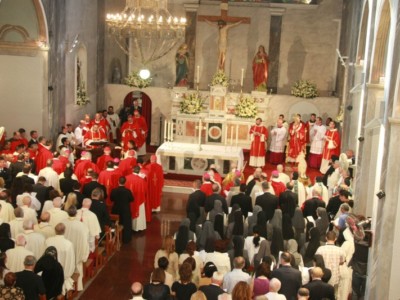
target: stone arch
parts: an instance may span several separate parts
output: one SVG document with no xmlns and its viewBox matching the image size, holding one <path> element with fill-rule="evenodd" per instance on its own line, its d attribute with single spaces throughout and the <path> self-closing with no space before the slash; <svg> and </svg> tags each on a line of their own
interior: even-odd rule
<svg viewBox="0 0 400 300">
<path fill-rule="evenodd" d="M 388 43 L 389 37 L 391 16 L 390 11 L 390 4 L 388 0 L 383 1 L 382 9 L 380 15 L 378 28 L 374 44 L 374 51 L 372 65 L 370 81 L 372 83 L 379 83 L 379 78 L 385 75 L 385 68 L 387 52 Z"/>
<path fill-rule="evenodd" d="M 10 1 L 8 2 L 2 3 L 2 15 L 0 12 L 0 18 L 7 16 L 9 17 L 3 20 L 6 20 L 0 28 L 0 53 L 6 54 L 23 55 L 30 55 L 29 51 L 34 51 L 46 49 L 49 41 L 47 23 L 43 6 L 41 0 L 32 0 L 28 3 L 22 4 L 20 8 L 28 17 L 23 20 L 29 20 L 31 21 L 21 22 L 21 24 L 12 24 L 12 12 L 15 11 L 15 3 Z"/>
<path fill-rule="evenodd" d="M 358 43 L 358 47 L 357 58 L 361 60 L 365 60 L 365 52 L 367 35 L 369 14 L 369 8 L 368 1 L 365 1 L 364 6 L 362 18 L 361 22 L 359 39 Z"/>
</svg>

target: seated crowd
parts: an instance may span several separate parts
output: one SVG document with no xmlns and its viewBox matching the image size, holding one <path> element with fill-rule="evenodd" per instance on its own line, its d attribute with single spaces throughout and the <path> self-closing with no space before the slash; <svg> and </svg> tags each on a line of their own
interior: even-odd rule
<svg viewBox="0 0 400 300">
<path fill-rule="evenodd" d="M 161 250 L 157 251 L 154 260 L 154 269 L 148 284 L 134 283 L 131 290 L 133 299 L 250 299 L 340 299 L 347 300 L 352 293 L 355 300 L 363 296 L 365 289 L 365 278 L 368 244 L 365 240 L 364 226 L 369 224 L 369 220 L 351 213 L 354 201 L 351 197 L 351 182 L 348 171 L 340 168 L 336 162 L 332 162 L 332 171 L 324 178 L 317 178 L 315 184 L 311 185 L 306 178 L 300 178 L 294 171 L 291 178 L 284 173 L 281 165 L 272 173 L 271 180 L 259 169 L 245 181 L 241 172 L 235 169 L 222 181 L 214 165 L 203 177 L 203 181 L 194 180 L 194 190 L 187 201 L 187 218 L 182 221 L 177 232 L 172 236 L 165 236 Z M 324 180 L 333 181 L 336 175 L 335 183 L 329 187 L 324 185 Z"/>
</svg>

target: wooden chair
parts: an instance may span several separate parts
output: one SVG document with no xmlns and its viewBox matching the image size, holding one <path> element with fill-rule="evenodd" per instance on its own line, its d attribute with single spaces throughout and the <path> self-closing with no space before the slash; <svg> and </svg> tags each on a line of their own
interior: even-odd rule
<svg viewBox="0 0 400 300">
<path fill-rule="evenodd" d="M 83 282 L 84 286 L 85 284 L 89 279 L 93 277 L 95 272 L 94 267 L 94 263 L 93 259 L 89 258 L 88 259 L 83 265 Z"/>
<path fill-rule="evenodd" d="M 95 264 L 96 272 L 103 266 L 104 262 L 104 255 L 105 248 L 99 245 L 99 240 L 100 239 L 96 238 L 95 243 L 94 258 L 95 256 Z"/>
<path fill-rule="evenodd" d="M 122 241 L 122 237 L 123 225 L 119 224 L 120 220 L 119 215 L 113 214 L 112 214 L 110 216 L 111 222 L 112 220 L 115 224 L 115 239 L 116 237 L 115 244 L 115 250 L 118 251 L 120 250 L 121 245 Z"/>
<path fill-rule="evenodd" d="M 115 250 L 116 237 L 115 230 L 108 226 L 105 226 L 105 231 L 106 239 L 105 246 L 107 259 L 108 259 L 114 254 Z"/>
</svg>

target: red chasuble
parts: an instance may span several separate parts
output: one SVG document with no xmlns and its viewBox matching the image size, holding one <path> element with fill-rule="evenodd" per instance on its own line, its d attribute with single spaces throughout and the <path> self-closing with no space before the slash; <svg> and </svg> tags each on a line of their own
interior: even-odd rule
<svg viewBox="0 0 400 300">
<path fill-rule="evenodd" d="M 132 193 L 134 198 L 134 200 L 131 204 L 131 210 L 132 218 L 134 219 L 139 217 L 139 208 L 141 204 L 145 203 L 146 206 L 147 202 L 147 185 L 146 181 L 137 174 L 131 174 L 127 176 L 126 177 L 126 182 L 125 187 L 129 189 Z"/>
<path fill-rule="evenodd" d="M 145 167 L 148 171 L 147 179 L 148 183 L 148 193 L 149 205 L 151 209 L 156 209 L 160 206 L 162 193 L 162 189 L 164 185 L 164 179 L 162 166 L 155 162 L 147 165 Z"/>
<path fill-rule="evenodd" d="M 106 200 L 106 205 L 108 206 L 112 206 L 112 202 L 110 201 L 109 196 L 111 195 L 111 191 L 115 188 L 118 187 L 118 182 L 119 178 L 118 174 L 114 172 L 114 169 L 108 169 L 107 167 L 107 169 L 100 172 L 98 180 L 99 183 L 105 186 L 107 193 L 108 196 Z"/>
<path fill-rule="evenodd" d="M 52 159 L 53 157 L 53 153 L 42 144 L 39 143 L 38 146 L 38 154 L 37 154 L 35 162 L 36 162 L 36 172 L 39 173 L 39 171 L 46 167 L 46 163 L 48 159 Z"/>
<path fill-rule="evenodd" d="M 125 176 L 132 174 L 133 170 L 133 167 L 137 165 L 137 163 L 136 158 L 132 157 L 128 157 L 128 158 L 121 160 L 119 165 L 119 169 L 121 173 Z"/>
<path fill-rule="evenodd" d="M 300 153 L 301 152 L 305 152 L 306 142 L 306 131 L 305 126 L 302 122 L 298 124 L 291 124 L 290 128 L 289 129 L 289 138 L 290 136 L 288 151 L 288 158 L 289 158 L 293 161 L 295 160 Z"/>
</svg>

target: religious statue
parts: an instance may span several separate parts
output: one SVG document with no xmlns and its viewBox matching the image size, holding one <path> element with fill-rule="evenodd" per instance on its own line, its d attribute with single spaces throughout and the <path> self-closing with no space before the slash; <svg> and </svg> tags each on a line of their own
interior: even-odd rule
<svg viewBox="0 0 400 300">
<path fill-rule="evenodd" d="M 225 20 L 218 20 L 216 24 L 212 22 L 211 22 L 206 19 L 207 20 L 204 21 L 213 26 L 217 26 L 219 30 L 219 38 L 218 45 L 219 49 L 218 62 L 218 70 L 220 70 L 224 71 L 225 61 L 226 57 L 227 43 L 227 39 L 228 31 L 229 29 L 238 25 L 244 21 L 242 20 L 228 25 Z"/>
<path fill-rule="evenodd" d="M 254 89 L 257 90 L 266 90 L 266 86 L 268 77 L 268 68 L 269 60 L 266 52 L 264 46 L 260 45 L 258 49 L 258 51 L 255 55 L 253 61 L 253 77 Z"/>
<path fill-rule="evenodd" d="M 176 77 L 175 86 L 186 86 L 187 84 L 188 75 L 189 63 L 189 58 L 188 47 L 186 44 L 182 44 L 177 51 L 175 58 L 176 66 Z"/>
</svg>

